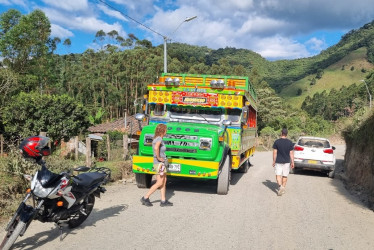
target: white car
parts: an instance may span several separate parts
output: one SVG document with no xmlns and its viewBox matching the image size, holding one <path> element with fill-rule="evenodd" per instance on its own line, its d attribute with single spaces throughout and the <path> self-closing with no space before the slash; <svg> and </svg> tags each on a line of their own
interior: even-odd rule
<svg viewBox="0 0 374 250">
<path fill-rule="evenodd" d="M 299 138 L 297 142 L 294 146 L 294 159 L 295 169 L 293 169 L 293 173 L 298 169 L 303 169 L 319 171 L 327 173 L 330 178 L 334 178 L 336 160 L 334 154 L 335 147 L 331 146 L 329 140 L 325 138 L 315 137 L 308 137 L 304 136 Z"/>
</svg>

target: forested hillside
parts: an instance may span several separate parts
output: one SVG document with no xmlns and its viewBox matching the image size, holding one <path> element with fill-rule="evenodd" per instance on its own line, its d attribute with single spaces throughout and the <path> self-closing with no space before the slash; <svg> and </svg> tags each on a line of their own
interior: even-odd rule
<svg viewBox="0 0 374 250">
<path fill-rule="evenodd" d="M 6 136 L 22 136 L 42 130 L 55 132 L 55 123 L 61 123 L 61 133 L 54 133 L 54 139 L 66 138 L 78 131 L 83 132 L 90 124 L 123 117 L 126 109 L 129 114 L 135 114 L 140 108 L 137 104 L 137 99 L 143 96 L 147 84 L 154 82 L 163 71 L 163 46 L 154 47 L 150 41 L 139 39 L 131 34 L 125 38 L 118 35 L 117 31 L 106 32 L 98 31 L 92 39 L 97 45 L 98 50 L 89 49 L 80 54 L 55 55 L 56 46 L 64 46 L 68 52 L 71 41 L 50 37 L 50 23 L 43 12 L 38 10 L 24 16 L 16 10 L 10 10 L 0 15 L 0 50 L 2 59 L 0 71 L 0 132 Z M 289 84 L 310 74 L 319 72 L 343 58 L 356 49 L 365 47 L 368 60 L 372 62 L 374 58 L 374 26 L 371 22 L 360 29 L 346 34 L 339 43 L 316 56 L 308 58 L 270 62 L 253 52 L 245 49 L 225 48 L 214 50 L 209 48 L 176 43 L 168 44 L 168 72 L 234 75 L 248 76 L 257 91 L 259 99 L 259 131 L 267 135 L 275 135 L 282 126 L 287 126 L 295 136 L 302 134 L 329 134 L 333 129 L 329 121 L 340 117 L 353 115 L 356 110 L 365 106 L 367 100 L 361 84 L 358 92 L 349 99 L 349 103 L 336 103 L 333 116 L 315 109 L 314 103 L 319 103 L 320 96 L 327 97 L 327 92 L 315 97 L 309 97 L 301 110 L 286 104 L 276 93 Z M 47 115 L 42 116 L 41 112 L 55 113 L 68 119 L 49 121 Z M 63 107 L 70 107 L 57 111 L 59 103 L 64 103 Z M 366 78 L 373 91 L 372 77 Z M 85 117 L 74 121 L 78 115 Z M 36 124 L 38 117 L 44 118 Z M 344 113 L 348 106 L 350 112 Z M 355 103 L 354 110 L 351 103 Z"/>
</svg>

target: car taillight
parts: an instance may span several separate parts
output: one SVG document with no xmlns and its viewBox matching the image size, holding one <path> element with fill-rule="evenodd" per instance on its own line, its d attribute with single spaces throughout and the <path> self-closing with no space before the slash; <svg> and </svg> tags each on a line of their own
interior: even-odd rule
<svg viewBox="0 0 374 250">
<path fill-rule="evenodd" d="M 295 145 L 294 150 L 297 151 L 303 151 L 304 149 L 305 148 Z"/>
<path fill-rule="evenodd" d="M 333 154 L 333 149 L 327 149 L 323 150 L 323 152 L 329 154 Z"/>
</svg>

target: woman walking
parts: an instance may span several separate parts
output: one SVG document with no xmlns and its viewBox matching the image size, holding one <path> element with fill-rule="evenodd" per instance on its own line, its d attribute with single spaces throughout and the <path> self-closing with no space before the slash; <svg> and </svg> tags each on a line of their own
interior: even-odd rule
<svg viewBox="0 0 374 250">
<path fill-rule="evenodd" d="M 149 199 L 150 195 L 152 195 L 159 187 L 161 190 L 161 201 L 160 206 L 164 207 L 165 206 L 171 206 L 174 204 L 166 200 L 166 181 L 167 179 L 166 174 L 167 170 L 165 165 L 166 157 L 165 152 L 166 148 L 162 140 L 166 134 L 167 130 L 167 126 L 164 124 L 158 124 L 156 128 L 155 133 L 152 144 L 153 154 L 153 163 L 156 174 L 156 182 L 150 189 L 145 196 L 141 197 L 141 203 L 146 206 L 153 206 Z"/>
</svg>

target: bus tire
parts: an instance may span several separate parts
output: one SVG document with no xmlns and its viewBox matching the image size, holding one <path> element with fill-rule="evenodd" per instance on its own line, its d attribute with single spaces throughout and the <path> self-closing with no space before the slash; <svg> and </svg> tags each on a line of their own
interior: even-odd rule
<svg viewBox="0 0 374 250">
<path fill-rule="evenodd" d="M 230 182 L 230 172 L 231 168 L 230 163 L 230 157 L 231 156 L 227 155 L 224 163 L 222 167 L 221 172 L 218 177 L 217 186 L 217 194 L 221 195 L 225 195 L 228 193 Z"/>
<path fill-rule="evenodd" d="M 135 177 L 138 189 L 139 188 L 149 188 L 151 187 L 152 175 L 150 174 L 145 174 L 135 173 Z"/>
</svg>

